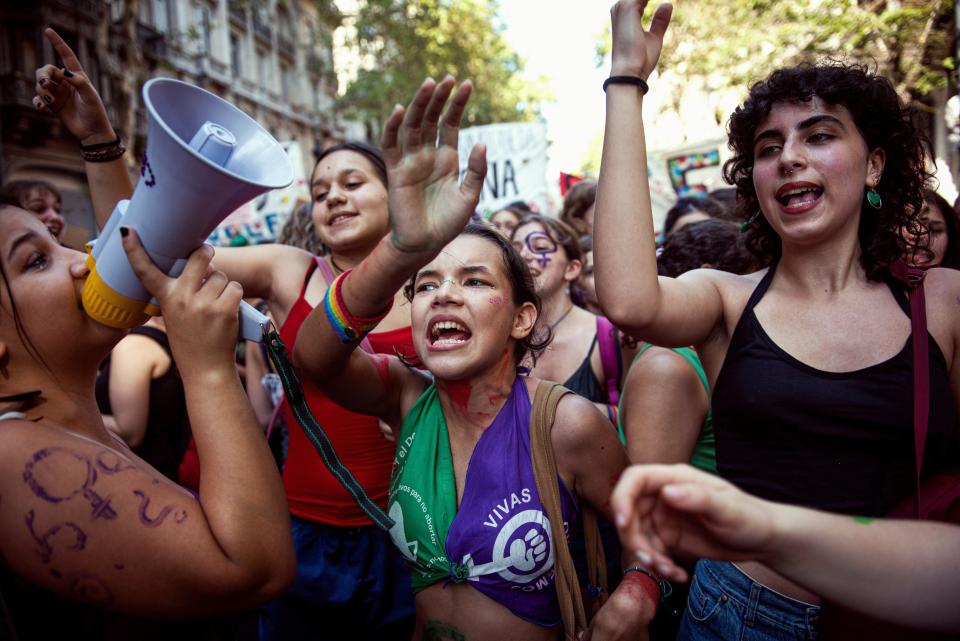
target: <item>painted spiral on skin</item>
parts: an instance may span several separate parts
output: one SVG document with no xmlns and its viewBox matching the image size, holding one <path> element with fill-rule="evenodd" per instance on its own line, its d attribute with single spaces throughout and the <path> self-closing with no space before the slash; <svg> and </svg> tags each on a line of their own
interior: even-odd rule
<svg viewBox="0 0 960 641">
<path fill-rule="evenodd" d="M 27 514 L 25 519 L 26 525 L 32 537 L 38 546 L 38 550 L 44 563 L 49 563 L 53 554 L 53 547 L 50 540 L 62 531 L 68 531 L 72 533 L 74 539 L 66 549 L 78 551 L 85 549 L 87 534 L 78 526 L 71 522 L 66 522 L 55 525 L 41 535 L 37 534 L 34 528 L 35 512 L 31 509 Z"/>
</svg>

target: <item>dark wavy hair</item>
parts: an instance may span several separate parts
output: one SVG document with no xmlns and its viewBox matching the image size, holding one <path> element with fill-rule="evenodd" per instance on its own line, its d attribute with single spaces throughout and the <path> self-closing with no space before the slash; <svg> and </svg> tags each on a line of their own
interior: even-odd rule
<svg viewBox="0 0 960 641">
<path fill-rule="evenodd" d="M 939 210 L 944 220 L 947 239 L 947 247 L 939 266 L 947 268 L 960 269 L 960 236 L 958 236 L 958 214 L 943 197 L 930 188 L 924 190 L 924 200 L 929 207 Z"/>
<path fill-rule="evenodd" d="M 589 207 L 595 203 L 597 188 L 597 181 L 590 179 L 584 179 L 571 186 L 564 199 L 559 219 L 579 231 L 584 216 Z"/>
<path fill-rule="evenodd" d="M 356 141 L 345 141 L 347 142 L 338 143 L 326 148 L 317 156 L 317 160 L 311 173 L 311 178 L 319 164 L 323 159 L 333 153 L 340 151 L 349 151 L 357 153 L 368 159 L 374 167 L 380 180 L 385 188 L 388 184 L 387 171 L 382 151 L 378 148 L 362 142 Z"/>
<path fill-rule="evenodd" d="M 513 303 L 518 306 L 528 302 L 534 304 L 539 318 L 542 308 L 540 299 L 535 290 L 534 281 L 527 264 L 513 247 L 510 242 L 495 230 L 484 224 L 469 223 L 460 234 L 479 237 L 495 245 L 500 251 L 505 271 L 511 283 L 512 297 Z M 517 366 L 528 354 L 534 362 L 553 338 L 548 328 L 535 328 L 527 336 L 516 342 L 514 349 L 514 361 Z M 404 286 L 404 294 L 409 302 L 413 299 L 416 275 Z"/>
<path fill-rule="evenodd" d="M 688 271 L 700 268 L 706 265 L 713 269 L 739 274 L 749 273 L 753 264 L 753 258 L 745 246 L 737 224 L 731 221 L 716 219 L 695 222 L 687 225 L 668 236 L 658 259 L 658 274 L 675 278 Z"/>
<path fill-rule="evenodd" d="M 725 208 L 721 203 L 709 196 L 688 196 L 679 198 L 673 206 L 668 210 L 664 220 L 663 229 L 664 236 L 669 235 L 679 219 L 688 214 L 696 212 L 701 212 L 712 218 L 723 218 L 725 214 Z"/>
<path fill-rule="evenodd" d="M 526 214 L 521 220 L 515 229 L 511 241 L 516 241 L 516 229 L 528 224 L 537 224 L 544 228 L 545 232 L 559 245 L 563 248 L 568 260 L 577 260 L 583 262 L 583 256 L 577 232 L 572 226 L 561 220 L 539 214 Z"/>
<path fill-rule="evenodd" d="M 823 64 L 804 64 L 775 71 L 766 79 L 753 85 L 745 102 L 731 116 L 728 127 L 729 146 L 734 155 L 724 164 L 724 178 L 737 189 L 737 215 L 749 223 L 745 242 L 762 267 L 779 260 L 782 250 L 780 238 L 762 215 L 754 216 L 759 210 L 758 198 L 753 185 L 754 139 L 757 127 L 777 102 L 809 102 L 814 96 L 831 105 L 845 107 L 851 115 L 869 150 L 882 149 L 885 153 L 885 164 L 880 182 L 875 188 L 882 196 L 882 207 L 877 211 L 863 201 L 859 230 L 862 265 L 869 279 L 883 280 L 890 264 L 913 249 L 914 242 L 904 238 L 903 229 L 915 234 L 922 233 L 918 219 L 922 204 L 924 186 L 931 175 L 926 169 L 924 159 L 929 142 L 913 123 L 913 110 L 903 105 L 889 80 L 870 72 L 863 66 L 833 62 Z"/>
</svg>

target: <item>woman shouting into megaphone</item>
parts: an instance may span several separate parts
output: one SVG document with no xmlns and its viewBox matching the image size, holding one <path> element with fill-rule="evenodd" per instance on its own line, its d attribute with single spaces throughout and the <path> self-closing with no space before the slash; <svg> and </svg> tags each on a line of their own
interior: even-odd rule
<svg viewBox="0 0 960 641">
<path fill-rule="evenodd" d="M 408 570 L 386 534 L 378 529 L 327 467 L 285 403 L 284 412 L 290 440 L 282 478 L 289 505 L 298 569 L 296 581 L 289 592 L 262 609 L 261 632 L 262 639 L 316 638 L 319 630 L 330 630 L 331 620 L 351 620 L 349 637 L 409 640 L 413 624 L 413 603 Z M 380 150 L 362 143 L 344 143 L 324 150 L 310 177 L 313 226 L 327 252 L 321 258 L 299 248 L 278 244 L 216 249 L 215 266 L 243 286 L 245 296 L 265 300 L 289 350 L 294 348 L 298 329 L 335 277 L 363 260 L 389 231 L 386 167 Z M 383 435 L 377 418 L 345 410 L 330 400 L 314 385 L 304 380 L 305 397 L 311 411 L 323 427 L 341 459 L 372 499 L 385 508 L 394 448 Z M 50 29 L 46 33 L 66 68 L 47 66 L 38 70 L 36 106 L 53 111 L 83 145 L 105 144 L 117 140 L 99 96 L 86 78 L 71 49 Z M 132 186 L 118 148 L 98 147 L 85 165 L 100 228 L 106 223 L 117 201 L 131 196 Z M 394 309 L 362 346 L 373 352 L 414 356 L 407 300 L 398 292 Z M 380 569 L 371 576 L 366 569 L 375 565 Z"/>
<path fill-rule="evenodd" d="M 180 278 L 168 278 L 151 263 L 134 232 L 126 232 L 123 245 L 139 278 L 163 306 L 171 346 L 187 392 L 187 405 L 198 448 L 203 478 L 199 499 L 171 482 L 139 458 L 105 428 L 93 394 L 98 365 L 125 333 L 96 323 L 82 310 L 80 289 L 87 274 L 85 255 L 59 245 L 41 221 L 14 202 L 0 203 L 0 495 L 4 507 L 0 513 L 0 581 L 7 629 L 21 639 L 85 638 L 193 638 L 204 626 L 140 620 L 197 616 L 255 605 L 284 590 L 294 577 L 294 557 L 283 489 L 273 460 L 234 370 L 233 351 L 241 287 L 210 267 L 213 251 L 205 246 L 194 252 Z"/>
</svg>

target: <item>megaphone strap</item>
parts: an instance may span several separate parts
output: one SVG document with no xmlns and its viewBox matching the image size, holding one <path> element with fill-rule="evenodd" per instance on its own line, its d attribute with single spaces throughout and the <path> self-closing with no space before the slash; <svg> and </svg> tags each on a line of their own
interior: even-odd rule
<svg viewBox="0 0 960 641">
<path fill-rule="evenodd" d="M 351 495 L 356 503 L 373 522 L 377 526 L 386 531 L 391 529 L 395 522 L 374 502 L 340 459 L 329 438 L 310 411 L 305 398 L 300 381 L 289 360 L 285 346 L 276 331 L 271 331 L 264 342 L 267 347 L 267 352 L 279 375 L 289 404 L 297 421 L 320 455 L 326 467 Z"/>
</svg>

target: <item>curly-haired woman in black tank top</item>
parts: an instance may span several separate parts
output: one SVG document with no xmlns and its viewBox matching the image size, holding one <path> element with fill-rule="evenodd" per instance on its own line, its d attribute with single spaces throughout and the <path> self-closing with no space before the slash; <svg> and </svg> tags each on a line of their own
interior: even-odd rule
<svg viewBox="0 0 960 641">
<path fill-rule="evenodd" d="M 910 250 L 899 230 L 918 231 L 923 187 L 930 174 L 925 168 L 923 140 L 889 82 L 858 67 L 833 64 L 782 69 L 752 87 L 746 102 L 730 117 L 731 157 L 724 176 L 737 187 L 740 213 L 746 222 L 748 245 L 765 269 L 746 276 L 697 269 L 677 279 L 657 277 L 642 119 L 643 94 L 635 85 L 610 84 L 607 95 L 607 121 L 596 213 L 596 276 L 599 299 L 610 318 L 629 334 L 662 346 L 696 346 L 714 390 L 713 403 L 719 474 L 762 498 L 844 513 L 880 516 L 914 489 L 911 325 L 903 291 L 889 279 L 889 265 Z M 819 599 L 756 562 L 730 563 L 700 562 L 680 638 L 738 637 L 746 625 L 754 638 L 814 637 Z M 960 338 L 960 276 L 954 271 L 933 269 L 926 278 L 930 358 L 931 417 L 923 472 L 931 472 L 955 462 L 956 397 L 960 395 L 960 368 L 955 366 Z M 648 78 L 656 64 L 671 11 L 660 6 L 648 31 L 640 26 L 644 0 L 622 0 L 613 9 L 612 75 Z"/>
</svg>

